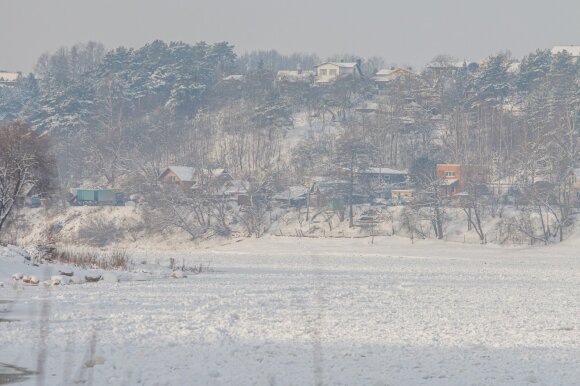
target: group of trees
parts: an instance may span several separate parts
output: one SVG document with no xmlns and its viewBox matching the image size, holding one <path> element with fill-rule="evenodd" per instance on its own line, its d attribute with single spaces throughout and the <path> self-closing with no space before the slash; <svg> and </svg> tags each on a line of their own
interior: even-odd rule
<svg viewBox="0 0 580 386">
<path fill-rule="evenodd" d="M 439 56 L 418 75 L 394 79 L 378 89 L 371 75 L 385 63 L 380 57 L 363 61 L 363 77 L 340 79 L 330 85 L 317 87 L 307 82 L 275 83 L 277 69 L 308 69 L 321 60 L 315 55 L 282 55 L 274 51 L 246 53 L 237 58 L 231 45 L 155 41 L 137 49 L 118 48 L 107 52 L 99 43 L 82 44 L 40 57 L 34 75 L 22 77 L 15 87 L 0 87 L 0 117 L 17 117 L 48 138 L 52 145 L 60 185 L 64 190 L 84 182 L 122 188 L 130 194 L 154 189 L 160 172 L 169 164 L 191 165 L 200 168 L 225 167 L 235 178 L 251 181 L 254 187 L 268 180 L 269 192 L 302 182 L 304 176 L 330 176 L 348 182 L 337 192 L 348 211 L 352 226 L 354 196 L 361 193 L 353 175 L 358 170 L 377 165 L 410 170 L 423 197 L 418 217 L 430 219 L 437 237 L 443 237 L 447 202 L 441 197 L 434 173 L 435 163 L 477 165 L 488 172 L 487 192 L 474 181 L 465 204 L 467 223 L 484 239 L 481 223 L 488 216 L 502 215 L 496 210 L 507 183 L 519 193 L 524 211 L 508 225 L 529 237 L 547 242 L 555 237 L 563 238 L 572 216 L 571 175 L 578 164 L 579 80 L 577 59 L 565 52 L 554 55 L 548 50 L 531 53 L 518 62 L 507 53 L 499 53 L 480 63 L 457 64 L 452 58 Z M 203 224 L 211 223 L 222 210 L 217 206 L 208 219 L 199 212 L 192 215 Z M 347 54 L 335 60 L 356 60 Z"/>
<path fill-rule="evenodd" d="M 47 137 L 40 135 L 22 123 L 14 123 L 0 126 L 0 233 L 21 201 L 30 191 L 41 192 L 53 192 L 53 182 L 54 174 L 52 158 Z"/>
</svg>

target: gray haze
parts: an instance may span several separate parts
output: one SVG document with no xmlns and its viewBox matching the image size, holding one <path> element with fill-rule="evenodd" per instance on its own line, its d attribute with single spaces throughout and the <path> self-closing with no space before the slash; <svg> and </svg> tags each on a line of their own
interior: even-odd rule
<svg viewBox="0 0 580 386">
<path fill-rule="evenodd" d="M 258 49 L 275 49 L 283 53 L 300 52 L 317 52 L 321 57 L 341 53 L 352 53 L 364 56 L 383 56 L 390 63 L 409 64 L 419 68 L 438 54 L 448 54 L 461 59 L 479 60 L 499 51 L 509 49 L 515 56 L 520 57 L 538 48 L 548 48 L 554 45 L 580 44 L 580 0 L 491 0 L 479 1 L 457 0 L 383 0 L 336 0 L 332 1 L 286 0 L 163 0 L 0 0 L 0 69 L 30 71 L 41 53 L 88 40 L 100 41 L 109 49 L 121 45 L 136 47 L 155 39 L 210 42 L 227 41 L 235 45 L 238 53 Z"/>
</svg>

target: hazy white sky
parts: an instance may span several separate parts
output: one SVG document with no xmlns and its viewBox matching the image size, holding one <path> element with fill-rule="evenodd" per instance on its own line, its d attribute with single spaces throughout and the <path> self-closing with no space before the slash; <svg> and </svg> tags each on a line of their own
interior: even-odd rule
<svg viewBox="0 0 580 386">
<path fill-rule="evenodd" d="M 384 56 L 388 63 L 410 64 L 419 68 L 436 55 L 443 53 L 459 58 L 477 60 L 507 48 L 518 57 L 537 49 L 560 45 L 580 44 L 580 1 L 576 0 L 462 0 L 310 0 L 17 0 L 0 0 L 0 69 L 30 71 L 41 53 L 88 40 L 101 41 L 108 49 L 121 45 L 136 47 L 155 39 L 210 42 L 227 41 L 235 45 L 237 53 L 257 49 L 276 49 L 282 53 L 301 52 L 316 52 L 322 57 L 339 53 L 352 53 L 363 56 Z"/>
</svg>

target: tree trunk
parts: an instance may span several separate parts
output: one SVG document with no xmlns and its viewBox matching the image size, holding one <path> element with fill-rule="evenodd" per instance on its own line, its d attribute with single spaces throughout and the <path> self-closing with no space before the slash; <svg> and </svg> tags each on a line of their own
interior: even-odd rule
<svg viewBox="0 0 580 386">
<path fill-rule="evenodd" d="M 354 155 L 352 155 L 351 158 L 350 177 L 349 198 L 349 227 L 352 228 L 354 227 L 354 223 L 353 219 L 354 215 L 353 210 L 353 201 L 354 179 Z"/>
</svg>

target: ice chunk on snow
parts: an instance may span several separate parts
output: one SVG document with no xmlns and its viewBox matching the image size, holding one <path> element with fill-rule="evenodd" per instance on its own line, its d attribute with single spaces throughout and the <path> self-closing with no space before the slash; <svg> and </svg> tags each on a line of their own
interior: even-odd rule
<svg viewBox="0 0 580 386">
<path fill-rule="evenodd" d="M 23 275 L 22 281 L 25 283 L 33 285 L 37 285 L 39 282 L 38 278 L 36 276 L 30 275 L 32 276 L 25 275 L 24 277 Z"/>
<path fill-rule="evenodd" d="M 171 277 L 175 279 L 179 279 L 187 277 L 184 275 L 183 271 L 174 271 L 173 273 L 172 271 Z"/>
<path fill-rule="evenodd" d="M 92 359 L 90 359 L 85 362 L 85 367 L 90 368 L 91 368 L 97 365 L 101 365 L 105 363 L 105 358 L 101 356 L 96 356 Z"/>
<path fill-rule="evenodd" d="M 133 281 L 146 281 L 150 278 L 145 274 L 143 273 L 137 273 L 133 275 L 131 277 Z"/>
<path fill-rule="evenodd" d="M 70 278 L 70 284 L 82 284 L 86 282 L 86 281 L 83 277 L 79 276 L 74 276 Z"/>
<path fill-rule="evenodd" d="M 53 286 L 54 285 L 65 285 L 69 284 L 70 278 L 65 276 L 57 275 L 53 276 L 52 276 L 50 280 Z"/>
<path fill-rule="evenodd" d="M 101 276 L 101 281 L 109 282 L 111 283 L 115 283 L 119 282 L 119 278 L 118 277 L 115 273 L 109 272 L 105 273 Z"/>
</svg>

